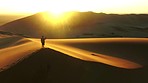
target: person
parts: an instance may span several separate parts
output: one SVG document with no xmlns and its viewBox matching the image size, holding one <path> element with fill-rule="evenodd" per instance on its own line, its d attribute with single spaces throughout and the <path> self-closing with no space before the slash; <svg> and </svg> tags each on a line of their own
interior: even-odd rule
<svg viewBox="0 0 148 83">
<path fill-rule="evenodd" d="M 45 39 L 46 39 L 43 35 L 41 38 L 42 48 L 44 48 L 45 43 Z"/>
</svg>

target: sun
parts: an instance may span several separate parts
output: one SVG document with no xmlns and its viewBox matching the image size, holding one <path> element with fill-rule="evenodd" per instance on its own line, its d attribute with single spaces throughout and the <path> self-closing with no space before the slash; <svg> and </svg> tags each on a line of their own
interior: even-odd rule
<svg viewBox="0 0 148 83">
<path fill-rule="evenodd" d="M 43 18 L 47 20 L 46 21 L 52 25 L 52 26 L 56 28 L 56 27 L 68 25 L 68 24 L 73 16 L 75 15 L 75 13 L 62 11 L 56 11 L 50 12 L 52 11 L 47 11 L 43 14 Z"/>
<path fill-rule="evenodd" d="M 50 12 L 53 16 L 58 17 L 59 17 L 65 13 L 65 12 L 69 12 L 63 9 L 58 9 L 54 8 L 47 11 Z"/>
<path fill-rule="evenodd" d="M 60 15 L 62 13 L 66 11 L 81 11 L 79 12 L 88 11 L 98 12 L 111 13 L 142 13 L 143 12 L 147 13 L 147 12 L 146 8 L 148 7 L 147 4 L 148 1 L 146 0 L 0 0 L 0 13 L 15 14 L 17 13 L 32 14 L 39 12 L 46 11 L 44 10 L 49 10 L 51 12 L 56 15 Z"/>
</svg>

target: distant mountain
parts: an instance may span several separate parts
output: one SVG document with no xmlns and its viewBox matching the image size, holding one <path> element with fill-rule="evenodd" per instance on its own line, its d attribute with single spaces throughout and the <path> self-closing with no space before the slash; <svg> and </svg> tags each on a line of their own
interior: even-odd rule
<svg viewBox="0 0 148 83">
<path fill-rule="evenodd" d="M 96 13 L 92 12 L 69 12 L 65 13 L 66 16 L 62 18 L 68 18 L 68 15 L 69 14 L 72 16 L 68 19 L 66 20 L 60 20 L 59 24 L 55 26 L 53 25 L 54 21 L 51 14 L 48 14 L 48 16 L 44 16 L 47 15 L 47 12 L 42 12 L 17 20 L 13 21 L 4 25 L 0 27 L 0 30 L 14 33 L 21 34 L 31 37 L 41 37 L 41 35 L 45 35 L 48 38 L 66 38 L 85 37 L 148 37 L 148 15 L 146 14 L 128 14 L 124 15 L 112 14 Z"/>
</svg>

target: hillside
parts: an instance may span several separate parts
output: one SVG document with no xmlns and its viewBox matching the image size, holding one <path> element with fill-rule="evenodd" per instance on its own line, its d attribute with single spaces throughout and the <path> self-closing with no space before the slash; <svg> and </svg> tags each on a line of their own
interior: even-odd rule
<svg viewBox="0 0 148 83">
<path fill-rule="evenodd" d="M 63 20 L 57 25 L 59 26 L 53 26 L 52 24 L 53 22 L 52 15 L 45 16 L 47 12 L 42 12 L 40 13 L 34 14 L 34 15 L 23 18 L 6 24 L 0 27 L 0 30 L 5 30 L 3 31 L 11 32 L 19 34 L 23 34 L 30 37 L 41 37 L 39 36 L 44 35 L 48 38 L 66 38 L 85 37 L 148 37 L 148 23 L 147 25 L 148 19 L 148 15 L 144 14 L 138 14 L 140 15 L 132 14 L 126 15 L 108 14 L 101 13 L 85 12 L 68 12 L 64 14 L 72 14 L 72 16 L 67 20 Z M 67 16 L 63 17 L 65 18 L 69 17 Z"/>
</svg>

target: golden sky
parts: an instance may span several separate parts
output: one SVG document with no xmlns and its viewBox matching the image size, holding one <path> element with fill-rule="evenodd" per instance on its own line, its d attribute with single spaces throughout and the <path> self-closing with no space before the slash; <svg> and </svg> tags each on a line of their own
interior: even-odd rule
<svg viewBox="0 0 148 83">
<path fill-rule="evenodd" d="M 61 13 L 67 11 L 92 11 L 96 12 L 113 13 L 123 14 L 128 13 L 148 13 L 148 0 L 0 0 L 0 14 L 23 14 L 27 13 L 29 14 L 38 12 L 43 11 L 49 11 L 55 13 Z"/>
</svg>

